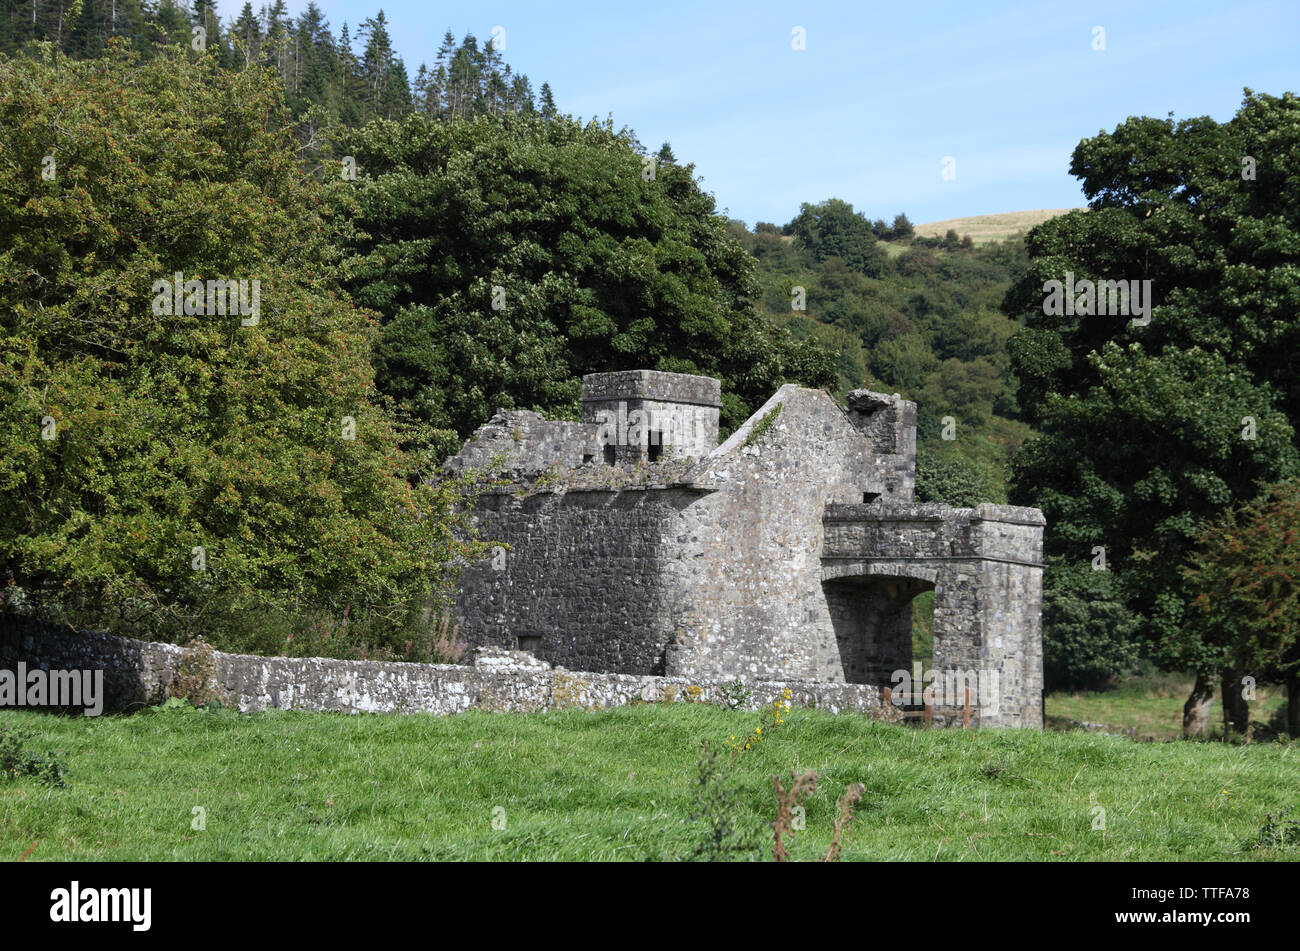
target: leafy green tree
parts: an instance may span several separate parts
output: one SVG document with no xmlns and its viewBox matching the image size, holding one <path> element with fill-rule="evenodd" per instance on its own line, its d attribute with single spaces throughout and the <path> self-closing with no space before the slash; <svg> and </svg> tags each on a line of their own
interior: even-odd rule
<svg viewBox="0 0 1300 951">
<path fill-rule="evenodd" d="M 967 458 L 955 453 L 941 453 L 923 444 L 917 446 L 915 497 L 918 502 L 945 503 L 955 507 L 974 507 L 982 502 L 1000 502 L 1003 489 Z"/>
<path fill-rule="evenodd" d="M 1070 170 L 1081 179 L 1092 210 L 1064 215 L 1032 229 L 1027 239 L 1031 262 L 1025 277 L 1007 296 L 1007 311 L 1024 315 L 1026 326 L 1009 345 L 1026 420 L 1042 430 L 1019 453 L 1013 474 L 1012 500 L 1044 509 L 1048 520 L 1048 554 L 1072 565 L 1086 560 L 1094 546 L 1104 546 L 1119 597 L 1139 620 L 1138 633 L 1156 646 L 1178 635 L 1193 597 L 1179 568 L 1202 522 L 1257 496 L 1261 486 L 1292 476 L 1300 465 L 1295 424 L 1300 410 L 1300 379 L 1293 355 L 1300 346 L 1300 210 L 1293 198 L 1300 186 L 1300 102 L 1292 93 L 1278 98 L 1248 92 L 1232 121 L 1131 118 L 1114 130 L 1079 143 Z M 1088 316 L 1045 305 L 1050 280 L 1149 281 L 1150 296 L 1127 315 Z M 1196 688 L 1204 695 L 1209 670 Z"/>
<path fill-rule="evenodd" d="M 187 52 L 139 65 L 137 55 L 117 49 L 98 60 L 44 59 L 0 62 L 0 207 L 0 507 L 0 581 L 23 592 L 20 601 L 71 621 L 181 639 L 200 632 L 225 645 L 227 606 L 287 615 L 310 609 L 392 621 L 393 631 L 449 579 L 454 558 L 467 551 L 459 488 L 423 484 L 417 462 L 397 448 L 405 434 L 376 397 L 369 358 L 375 325 L 337 289 L 338 254 L 332 243 L 326 189 L 300 171 L 279 85 L 266 71 L 229 72 Z M 176 274 L 184 281 L 247 281 L 240 313 L 208 285 L 182 287 L 182 307 L 175 307 Z"/>
<path fill-rule="evenodd" d="M 833 198 L 817 204 L 802 203 L 799 214 L 788 226 L 803 248 L 810 252 L 818 262 L 833 256 L 843 258 L 850 268 L 872 277 L 880 277 L 885 270 L 886 252 L 879 246 L 871 224 L 861 213 L 854 212 L 852 204 Z"/>
<path fill-rule="evenodd" d="M 938 415 L 950 415 L 968 425 L 977 426 L 992 416 L 994 404 L 1003 387 L 995 365 L 985 359 L 979 358 L 966 362 L 951 358 L 941 362 L 937 368 L 927 375 L 917 394 L 918 401 L 925 405 L 927 412 Z"/>
<path fill-rule="evenodd" d="M 358 181 L 353 291 L 360 302 L 384 315 L 384 331 L 375 356 L 381 387 L 418 418 L 462 438 L 503 405 L 571 415 L 577 413 L 581 374 L 638 367 L 717 375 L 725 384 L 724 425 L 735 426 L 786 378 L 832 388 L 836 380 L 833 356 L 811 340 L 796 343 L 754 310 L 753 261 L 726 234 L 726 223 L 694 178 L 693 165 L 651 164 L 628 135 L 558 117 L 548 121 L 520 114 L 440 124 L 415 114 L 397 122 L 375 122 L 351 136 L 344 147 L 368 174 Z"/>
<path fill-rule="evenodd" d="M 920 334 L 906 334 L 886 341 L 873 351 L 870 358 L 871 368 L 884 382 L 900 391 L 915 392 L 920 390 L 929 376 L 939 369 L 939 362 Z"/>
<path fill-rule="evenodd" d="M 1267 495 L 1206 525 L 1198 536 L 1198 547 L 1181 571 L 1193 600 L 1184 615 L 1181 629 L 1164 643 L 1167 662 L 1221 676 L 1225 692 L 1242 702 L 1225 705 L 1230 730 L 1246 732 L 1249 710 L 1242 688 L 1243 676 L 1286 683 L 1288 692 L 1288 733 L 1300 737 L 1300 483 L 1287 481 L 1271 488 Z"/>
<path fill-rule="evenodd" d="M 915 236 L 914 226 L 910 221 L 906 214 L 901 213 L 896 216 L 890 229 L 891 240 L 908 242 Z"/>
<path fill-rule="evenodd" d="M 1134 637 L 1139 620 L 1127 609 L 1117 590 L 1114 574 L 1106 570 L 1095 570 L 1091 565 L 1053 564 L 1047 568 L 1053 582 L 1045 587 L 1043 605 L 1044 643 L 1044 676 L 1046 689 L 1100 689 L 1111 685 L 1120 677 L 1135 670 L 1139 659 L 1138 644 Z"/>
</svg>

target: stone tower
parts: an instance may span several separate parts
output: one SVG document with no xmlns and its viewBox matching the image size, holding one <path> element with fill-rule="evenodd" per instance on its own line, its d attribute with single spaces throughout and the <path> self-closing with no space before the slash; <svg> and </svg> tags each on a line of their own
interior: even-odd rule
<svg viewBox="0 0 1300 951">
<path fill-rule="evenodd" d="M 719 428 L 720 384 L 716 379 L 684 374 L 644 370 L 589 374 L 583 377 L 582 400 L 582 422 L 599 426 L 597 437 L 603 448 L 605 462 L 610 465 L 657 461 L 666 454 L 700 458 L 716 448 Z"/>
</svg>

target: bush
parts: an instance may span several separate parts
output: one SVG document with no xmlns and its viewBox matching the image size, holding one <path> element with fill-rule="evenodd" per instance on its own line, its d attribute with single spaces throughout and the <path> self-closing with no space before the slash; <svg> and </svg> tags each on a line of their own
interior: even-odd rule
<svg viewBox="0 0 1300 951">
<path fill-rule="evenodd" d="M 1046 689 L 1096 689 L 1113 685 L 1120 676 L 1136 668 L 1138 661 L 1138 644 L 1133 638 L 1140 622 L 1124 605 L 1115 590 L 1114 575 L 1108 571 L 1096 571 L 1087 566 L 1081 568 L 1053 566 L 1046 572 L 1043 597 L 1044 677 Z"/>
<path fill-rule="evenodd" d="M 25 745 L 28 736 L 0 721 L 0 780 L 11 780 L 23 776 L 33 777 L 43 783 L 61 788 L 66 788 L 61 767 L 52 754 L 41 757 L 26 750 Z"/>
<path fill-rule="evenodd" d="M 201 665 L 205 649 L 265 656 L 324 657 L 348 660 L 382 660 L 428 663 L 460 663 L 467 646 L 458 640 L 458 630 L 444 604 L 435 599 L 392 616 L 375 611 L 355 610 L 347 606 L 338 612 L 314 606 L 295 611 L 261 601 L 255 596 L 231 594 L 214 606 L 204 640 L 187 645 L 198 649 L 193 655 L 189 676 L 193 690 L 203 692 L 204 675 Z M 174 695 L 191 697 L 190 687 Z"/>
<path fill-rule="evenodd" d="M 1003 499 L 1003 489 L 996 481 L 962 456 L 951 454 L 943 454 L 924 446 L 917 446 L 915 497 L 918 502 L 946 503 L 955 507 L 969 508 L 984 502 L 997 502 Z"/>
</svg>

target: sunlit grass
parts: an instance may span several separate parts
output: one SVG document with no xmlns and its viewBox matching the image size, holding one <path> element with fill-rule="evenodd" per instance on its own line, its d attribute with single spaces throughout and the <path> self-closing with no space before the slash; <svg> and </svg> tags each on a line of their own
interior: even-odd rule
<svg viewBox="0 0 1300 951">
<path fill-rule="evenodd" d="M 688 823 L 699 742 L 744 734 L 759 715 L 681 702 L 593 712 L 567 711 L 528 715 L 470 713 L 451 717 L 168 711 L 86 720 L 7 711 L 0 720 L 34 734 L 30 748 L 54 752 L 69 783 L 62 790 L 26 778 L 0 782 L 0 860 L 15 860 L 31 847 L 31 860 L 568 859 L 636 860 L 661 857 L 699 833 Z M 849 782 L 866 786 L 843 858 L 860 860 L 997 859 L 1196 860 L 1300 857 L 1293 852 L 1253 852 L 1247 847 L 1268 814 L 1298 803 L 1300 758 L 1285 744 L 1137 743 L 1121 737 L 1074 732 L 924 730 L 875 723 L 863 717 L 796 708 L 782 728 L 736 761 L 734 779 L 741 789 L 739 821 L 770 847 L 774 775 L 815 769 L 821 782 L 807 804 L 807 826 L 792 845 L 795 858 L 813 858 L 828 846 L 835 800 Z M 1093 829 L 1097 806 L 1105 810 L 1106 829 Z"/>
</svg>

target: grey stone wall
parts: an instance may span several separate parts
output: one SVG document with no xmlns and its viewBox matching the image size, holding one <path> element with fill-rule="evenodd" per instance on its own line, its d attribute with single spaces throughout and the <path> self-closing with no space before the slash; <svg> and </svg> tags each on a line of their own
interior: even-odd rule
<svg viewBox="0 0 1300 951">
<path fill-rule="evenodd" d="M 675 455 L 699 459 L 717 447 L 719 431 L 720 381 L 711 378 L 659 371 L 639 370 L 587 375 L 583 377 L 582 410 L 583 422 L 600 427 L 598 439 L 607 449 L 605 459 L 615 465 L 656 459 L 669 445 Z"/>
<path fill-rule="evenodd" d="M 846 396 L 847 416 L 866 436 L 870 442 L 878 477 L 884 484 L 884 498 L 909 503 L 914 498 L 917 408 L 914 402 L 903 400 L 896 395 L 890 396 L 866 390 L 854 390 Z"/>
<path fill-rule="evenodd" d="M 464 568 L 458 587 L 456 610 L 462 637 L 472 646 L 524 647 L 549 662 L 575 669 L 644 674 L 665 674 L 665 651 L 672 637 L 672 589 L 666 583 L 669 541 L 682 534 L 682 511 L 692 503 L 695 493 L 680 489 L 651 491 L 633 488 L 517 494 L 499 491 L 484 496 L 475 511 L 480 537 L 502 542 L 502 548 L 491 557 Z"/>
<path fill-rule="evenodd" d="M 446 468 L 454 472 L 492 468 L 499 472 L 523 475 L 535 475 L 551 469 L 574 469 L 601 460 L 601 449 L 594 431 L 583 423 L 545 420 L 539 414 L 529 411 L 499 410 L 488 422 L 479 428 L 458 454 L 447 461 Z"/>
<path fill-rule="evenodd" d="M 1041 570 L 1043 518 L 1038 510 L 989 505 L 968 509 L 913 503 L 916 405 L 895 396 L 854 390 L 844 411 L 824 392 L 786 384 L 724 443 L 697 459 L 675 455 L 650 462 L 640 445 L 592 461 L 586 449 L 596 422 L 568 434 L 584 451 L 551 445 L 567 436 L 533 415 L 526 423 L 518 463 L 501 470 L 512 484 L 487 491 L 475 510 L 482 537 L 502 543 L 496 555 L 465 569 L 458 601 L 462 636 L 474 645 L 523 646 L 567 667 L 712 680 L 732 678 L 881 684 L 911 661 L 911 600 L 922 590 L 935 591 L 935 666 L 991 671 L 999 676 L 997 712 L 984 717 L 985 724 L 1041 725 Z M 584 418 L 611 407 L 652 406 L 684 416 L 706 409 L 716 421 L 717 380 L 638 371 L 584 377 Z M 477 434 L 448 468 L 486 464 L 510 420 L 505 418 Z"/>
<path fill-rule="evenodd" d="M 213 652 L 211 656 L 213 675 L 210 686 L 221 704 L 250 714 L 272 709 L 346 713 L 453 714 L 474 710 L 527 713 L 566 708 L 597 709 L 647 702 L 722 702 L 724 683 L 686 678 L 567 671 L 516 653 L 483 651 L 475 665 L 440 665 L 268 657 Z M 186 650 L 178 646 L 58 628 L 11 615 L 0 615 L 0 668 L 13 669 L 19 661 L 48 669 L 104 669 L 109 711 L 162 701 L 170 692 Z M 835 712 L 870 712 L 881 708 L 881 691 L 874 686 L 765 681 L 746 684 L 751 694 L 739 707 L 753 711 L 774 702 L 789 688 L 794 706 L 814 707 Z"/>
<path fill-rule="evenodd" d="M 831 398 L 822 391 L 785 385 L 712 455 L 683 477 L 683 482 L 713 490 L 686 509 L 666 583 L 677 593 L 672 605 L 675 639 L 669 651 L 667 672 L 699 677 L 734 675 L 801 678 L 834 681 L 838 658 L 826 600 L 821 590 L 822 516 L 826 504 L 860 502 L 865 492 L 884 493 L 885 487 L 872 463 L 869 445 Z M 772 420 L 759 437 L 750 437 L 766 418 Z"/>
</svg>

